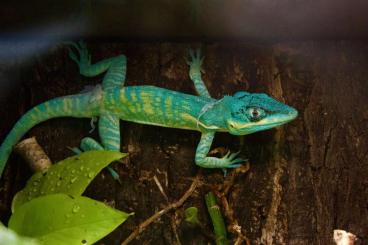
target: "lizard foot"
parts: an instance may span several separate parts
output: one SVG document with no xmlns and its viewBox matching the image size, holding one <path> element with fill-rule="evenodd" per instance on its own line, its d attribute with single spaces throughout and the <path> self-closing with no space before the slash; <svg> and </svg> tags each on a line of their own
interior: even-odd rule
<svg viewBox="0 0 368 245">
<path fill-rule="evenodd" d="M 221 158 L 211 157 L 206 157 L 202 159 L 196 159 L 196 164 L 199 166 L 206 168 L 235 168 L 240 167 L 242 163 L 246 161 L 246 160 L 240 157 L 237 157 L 240 152 L 232 153 L 228 152 L 226 155 Z"/>
<path fill-rule="evenodd" d="M 77 155 L 81 154 L 83 152 L 93 150 L 103 150 L 103 147 L 97 142 L 93 139 L 88 137 L 86 137 L 82 139 L 81 143 L 80 148 L 76 147 L 67 147 Z M 108 166 L 107 169 L 112 177 L 114 177 L 112 178 L 120 183 L 118 184 L 122 184 L 119 174 L 110 166 Z"/>
<path fill-rule="evenodd" d="M 200 49 L 196 49 L 195 51 L 191 49 L 189 51 L 190 60 L 187 60 L 187 64 L 190 66 L 190 70 L 189 74 L 191 78 L 192 79 L 193 79 L 202 73 L 204 73 L 204 72 L 201 68 L 202 62 L 203 64 L 204 57 L 205 56 L 201 57 L 201 53 Z"/>
<path fill-rule="evenodd" d="M 81 71 L 91 64 L 91 57 L 84 42 L 80 41 L 78 43 L 70 42 L 65 43 L 73 47 L 77 50 L 78 54 L 75 52 L 69 47 L 68 46 L 69 52 L 69 56 L 73 61 L 77 63 Z M 78 56 L 79 54 L 79 58 Z"/>
<path fill-rule="evenodd" d="M 189 55 L 191 59 L 192 60 L 187 60 L 187 64 L 191 66 L 197 66 L 199 68 L 202 64 L 205 56 L 201 57 L 201 50 L 199 48 L 195 50 L 191 49 L 189 51 Z"/>
</svg>

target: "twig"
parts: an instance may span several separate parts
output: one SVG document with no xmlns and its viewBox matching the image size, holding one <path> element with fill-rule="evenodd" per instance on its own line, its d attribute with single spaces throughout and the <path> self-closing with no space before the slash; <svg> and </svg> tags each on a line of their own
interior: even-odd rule
<svg viewBox="0 0 368 245">
<path fill-rule="evenodd" d="M 171 221 L 172 230 L 173 230 L 176 241 L 176 244 L 178 245 L 182 245 L 182 243 L 181 243 L 177 229 L 176 219 L 177 217 L 177 212 L 175 212 L 173 213 L 175 214 L 170 217 Z"/>
<path fill-rule="evenodd" d="M 183 205 L 183 204 L 192 194 L 198 186 L 199 184 L 199 175 L 197 175 L 189 188 L 179 200 L 175 202 L 170 204 L 163 209 L 157 212 L 153 215 L 140 224 L 138 226 L 121 244 L 121 245 L 125 245 L 127 244 L 136 238 L 139 234 L 143 232 L 147 226 L 154 222 L 163 215 L 174 209 L 175 209 Z"/>
<path fill-rule="evenodd" d="M 226 218 L 229 225 L 228 226 L 228 230 L 236 236 L 234 243 L 236 245 L 243 244 L 244 241 L 247 245 L 251 245 L 249 240 L 244 233 L 243 234 L 242 228 L 235 217 L 233 209 L 231 207 L 228 202 L 227 197 L 227 196 L 234 184 L 236 179 L 237 178 L 242 175 L 246 173 L 249 169 L 250 167 L 248 162 L 247 164 L 243 165 L 240 167 L 231 172 L 220 191 L 215 191 L 216 196 L 219 198 L 222 205 L 224 211 L 224 215 Z"/>
<path fill-rule="evenodd" d="M 165 200 L 168 202 L 169 200 L 161 184 L 156 175 L 154 175 L 153 178 L 155 182 L 155 183 L 163 196 L 164 196 Z"/>
<path fill-rule="evenodd" d="M 170 217 L 171 225 L 173 231 L 176 239 L 177 244 L 180 245 L 182 245 L 181 244 L 177 230 L 177 226 L 175 222 L 175 218 L 176 214 L 175 212 L 174 215 Z M 167 203 L 169 203 L 169 199 L 164 190 L 159 180 L 155 174 L 153 178 L 155 182 L 155 183 L 160 191 L 161 193 L 164 197 Z"/>
</svg>

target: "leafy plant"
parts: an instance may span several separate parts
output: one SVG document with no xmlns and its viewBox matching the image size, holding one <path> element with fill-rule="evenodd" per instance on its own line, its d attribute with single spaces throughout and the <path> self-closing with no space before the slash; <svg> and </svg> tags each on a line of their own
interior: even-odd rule
<svg viewBox="0 0 368 245">
<path fill-rule="evenodd" d="M 12 203 L 12 208 L 13 214 L 10 219 L 9 223 L 9 227 L 21 235 L 32 237 L 37 239 L 40 244 L 71 244 L 92 244 L 106 235 L 122 223 L 131 215 L 112 208 L 98 201 L 85 197 L 80 196 L 98 173 L 111 162 L 126 156 L 126 154 L 110 151 L 90 151 L 68 158 L 54 165 L 45 173 L 37 173 L 32 176 L 23 190 L 17 193 Z"/>
<path fill-rule="evenodd" d="M 92 244 L 109 233 L 128 218 L 130 215 L 112 208 L 102 203 L 83 196 L 72 197 L 65 194 L 52 194 L 36 198 L 19 207 L 9 221 L 9 228 L 15 231 L 19 234 L 35 238 L 42 244 L 64 245 L 67 244 Z"/>
<path fill-rule="evenodd" d="M 14 213 L 16 209 L 23 204 L 39 196 L 47 195 L 57 193 L 65 193 L 74 196 L 78 196 L 82 194 L 90 183 L 99 172 L 113 161 L 120 159 L 126 156 L 127 154 L 111 151 L 89 151 L 79 155 L 73 156 L 59 162 L 59 163 L 52 165 L 46 173 L 35 173 L 30 179 L 24 189 L 17 193 L 12 202 L 12 210 Z"/>
<path fill-rule="evenodd" d="M 200 223 L 198 217 L 198 208 L 194 207 L 190 207 L 185 210 L 185 221 L 194 226 L 199 225 Z"/>
<path fill-rule="evenodd" d="M 216 239 L 216 244 L 219 245 L 224 245 L 229 244 L 227 238 L 227 233 L 225 224 L 219 206 L 217 205 L 217 201 L 215 195 L 211 192 L 210 192 L 205 195 L 205 200 L 206 204 L 214 229 L 214 231 Z"/>
</svg>

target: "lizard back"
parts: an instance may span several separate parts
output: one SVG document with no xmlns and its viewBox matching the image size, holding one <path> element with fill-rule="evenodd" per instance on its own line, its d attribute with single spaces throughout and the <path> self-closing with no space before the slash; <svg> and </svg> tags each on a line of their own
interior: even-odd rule
<svg viewBox="0 0 368 245">
<path fill-rule="evenodd" d="M 198 130 L 197 121 L 198 116 L 202 108 L 207 104 L 215 100 L 216 99 L 202 97 L 178 92 L 153 86 L 130 86 L 121 88 L 118 92 L 109 94 L 111 97 L 105 99 L 105 106 L 114 107 L 109 109 L 109 112 L 114 108 L 120 119 L 145 124 L 168 127 L 195 130 Z"/>
</svg>

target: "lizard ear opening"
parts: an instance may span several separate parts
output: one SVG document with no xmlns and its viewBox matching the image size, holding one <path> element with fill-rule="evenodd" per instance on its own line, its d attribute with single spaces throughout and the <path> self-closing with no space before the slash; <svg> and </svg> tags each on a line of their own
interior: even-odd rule
<svg viewBox="0 0 368 245">
<path fill-rule="evenodd" d="M 245 91 L 239 91 L 237 92 L 233 95 L 233 97 L 238 98 L 239 98 L 239 99 L 250 95 L 251 94 Z"/>
</svg>

